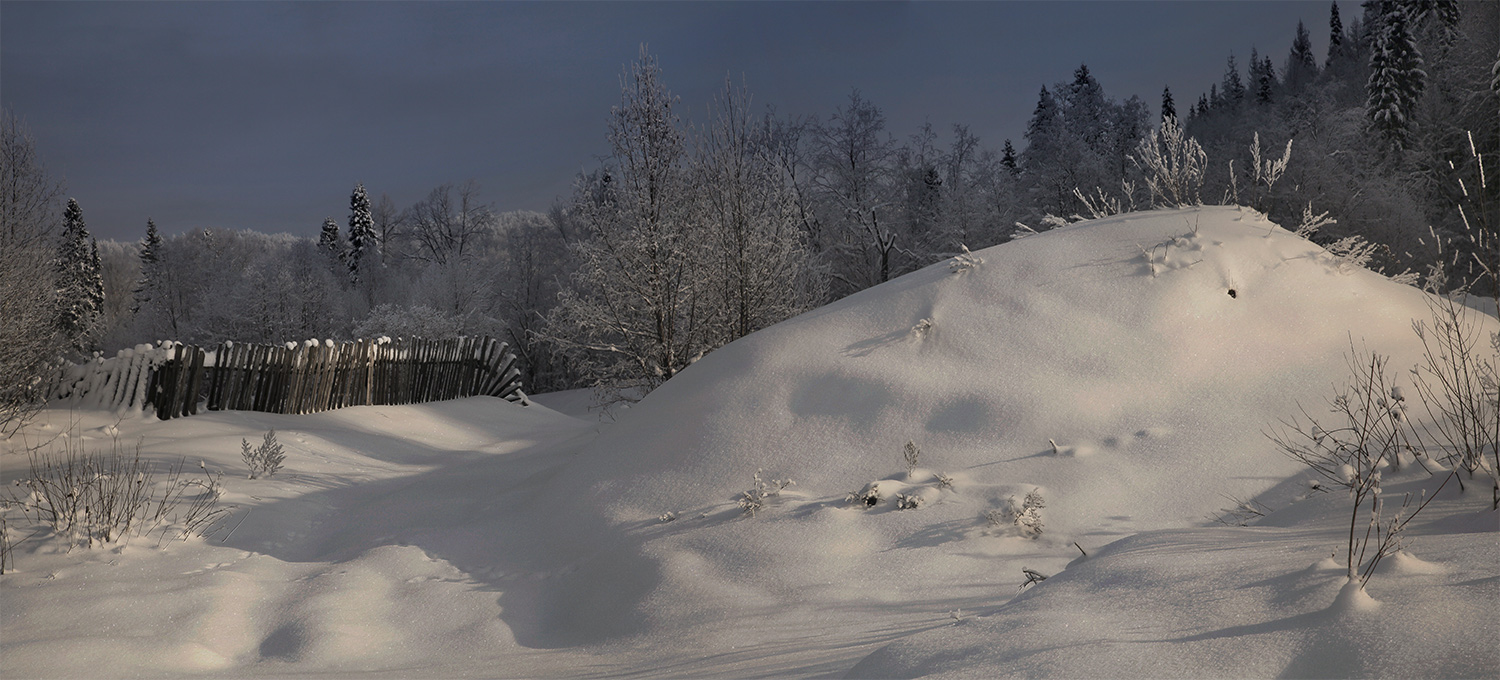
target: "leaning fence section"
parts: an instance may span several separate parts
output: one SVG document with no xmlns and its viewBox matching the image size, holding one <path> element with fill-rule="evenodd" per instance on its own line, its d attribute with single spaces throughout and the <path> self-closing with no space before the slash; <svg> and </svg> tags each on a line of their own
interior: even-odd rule
<svg viewBox="0 0 1500 680">
<path fill-rule="evenodd" d="M 507 344 L 486 336 L 440 340 L 383 338 L 348 342 L 312 341 L 282 345 L 259 345 L 224 342 L 213 352 L 171 341 L 121 350 L 113 359 L 100 357 L 59 370 L 50 391 L 50 400 L 92 408 L 152 410 L 163 420 L 197 413 L 201 403 L 209 410 L 248 410 L 292 414 L 316 412 L 349 406 L 407 404 L 482 395 L 524 401 L 516 359 Z"/>
<path fill-rule="evenodd" d="M 313 341 L 285 346 L 222 343 L 215 353 L 217 359 L 207 391 L 208 410 L 249 410 L 279 413 L 308 413 L 356 405 L 410 404 L 480 395 L 494 396 L 517 402 L 524 398 L 514 354 L 508 351 L 508 345 L 488 337 L 465 338 L 443 340 L 401 339 L 363 340 L 339 343 Z"/>
</svg>

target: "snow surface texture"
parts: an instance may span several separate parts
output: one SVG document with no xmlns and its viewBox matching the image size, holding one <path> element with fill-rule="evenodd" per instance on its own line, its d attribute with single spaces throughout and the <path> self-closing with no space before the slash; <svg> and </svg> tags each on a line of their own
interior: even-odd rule
<svg viewBox="0 0 1500 680">
<path fill-rule="evenodd" d="M 1308 494 L 1305 475 L 1262 435 L 1301 403 L 1316 412 L 1345 376 L 1350 340 L 1410 367 L 1419 355 L 1410 320 L 1428 316 L 1424 294 L 1361 270 L 1344 271 L 1321 250 L 1244 209 L 1205 208 L 1136 213 L 1087 222 L 975 253 L 974 267 L 940 263 L 762 331 L 712 353 L 611 422 L 567 417 L 588 407 L 578 394 L 526 408 L 487 398 L 400 407 L 358 407 L 304 417 L 222 411 L 168 422 L 52 410 L 27 439 L 67 432 L 100 443 L 141 439 L 143 455 L 165 461 L 184 454 L 221 470 L 240 523 L 231 535 L 155 547 L 146 541 L 83 552 L 39 536 L 17 549 L 17 572 L 0 577 L 0 671 L 6 676 L 368 674 L 409 677 L 788 676 L 1494 676 L 1500 667 L 1490 614 L 1500 608 L 1500 532 L 1486 492 L 1445 490 L 1412 527 L 1407 554 L 1388 560 L 1366 594 L 1342 595 L 1343 570 L 1327 557 L 1343 548 L 1346 501 L 1337 494 Z M 271 479 L 246 480 L 237 447 L 273 427 L 288 453 L 286 468 Z M 1251 528 L 1209 523 L 1228 496 L 1255 500 L 1273 511 Z M 999 518 L 1033 492 L 1043 499 L 1040 535 Z M 795 479 L 751 516 L 735 502 L 763 479 Z M 1388 493 L 1436 487 L 1423 473 L 1408 471 L 1387 481 Z M 2 455 L 0 482 L 22 474 L 24 456 Z M 1051 577 L 1020 592 L 1023 567 Z M 910 475 L 902 448 L 911 439 L 921 451 Z M 897 495 L 922 502 L 898 510 Z"/>
</svg>

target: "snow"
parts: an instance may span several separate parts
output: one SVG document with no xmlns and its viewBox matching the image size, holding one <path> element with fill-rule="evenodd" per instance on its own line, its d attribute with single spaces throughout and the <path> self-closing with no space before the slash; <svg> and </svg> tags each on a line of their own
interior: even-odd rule
<svg viewBox="0 0 1500 680">
<path fill-rule="evenodd" d="M 51 409 L 0 453 L 0 482 L 24 473 L 22 446 L 67 432 L 93 446 L 140 441 L 142 456 L 161 462 L 186 456 L 224 474 L 225 502 L 236 507 L 232 532 L 157 545 L 154 538 L 87 550 L 41 534 L 17 548 L 16 571 L 0 577 L 0 673 L 7 677 L 380 675 L 405 677 L 762 676 L 1493 676 L 1500 667 L 1489 616 L 1500 604 L 1500 527 L 1483 483 L 1462 494 L 1450 484 L 1410 527 L 1405 551 L 1385 560 L 1365 591 L 1347 590 L 1338 554 L 1348 531 L 1347 498 L 1309 490 L 1308 477 L 1263 435 L 1300 405 L 1316 410 L 1344 378 L 1350 345 L 1393 355 L 1392 366 L 1412 366 L 1420 354 L 1410 321 L 1429 315 L 1424 293 L 1340 263 L 1248 209 L 1202 208 L 1134 213 L 1064 227 L 915 272 L 744 338 L 703 358 L 634 406 L 601 418 L 589 391 L 536 396 L 529 408 L 485 397 L 419 405 L 350 408 L 304 416 L 219 411 L 160 423 L 148 416 Z M 238 445 L 274 428 L 288 458 L 271 478 L 247 480 Z M 1044 499 L 1039 536 L 985 518 L 1034 492 Z M 1435 493 L 1439 481 L 1413 466 L 1385 474 L 1386 493 Z M 1249 527 L 1220 526 L 1210 518 L 1232 499 L 1253 500 L 1270 511 Z M 762 480 L 796 480 L 750 516 L 735 502 Z M 908 474 L 902 450 L 909 439 L 920 447 L 920 463 Z M 873 508 L 847 498 L 875 487 L 881 500 Z M 1023 567 L 1050 577 L 1021 591 Z M 922 497 L 920 508 L 897 509 L 896 494 Z"/>
</svg>

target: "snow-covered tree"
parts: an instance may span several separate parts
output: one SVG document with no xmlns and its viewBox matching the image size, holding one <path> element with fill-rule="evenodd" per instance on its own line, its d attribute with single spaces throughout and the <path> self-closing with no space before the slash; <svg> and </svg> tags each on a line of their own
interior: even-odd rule
<svg viewBox="0 0 1500 680">
<path fill-rule="evenodd" d="M 1325 66 L 1333 64 L 1346 56 L 1344 42 L 1345 38 L 1343 24 L 1339 12 L 1337 0 L 1334 0 L 1331 4 L 1329 26 L 1329 43 Z"/>
<path fill-rule="evenodd" d="M 343 263 L 346 258 L 346 252 L 340 237 L 338 224 L 331 216 L 326 218 L 322 226 L 318 243 L 318 247 L 331 263 Z"/>
<path fill-rule="evenodd" d="M 1003 145 L 1001 163 L 1007 170 L 1013 174 L 1019 173 L 1019 169 L 1017 163 L 1017 155 L 1013 145 L 1010 139 L 1005 139 Z"/>
<path fill-rule="evenodd" d="M 93 349 L 96 339 L 97 326 L 103 305 L 103 285 L 99 270 L 97 248 L 85 225 L 80 207 L 75 199 L 70 198 L 64 212 L 64 228 L 59 240 L 54 265 L 54 282 L 56 293 L 56 319 L 57 329 L 71 348 L 83 353 Z"/>
<path fill-rule="evenodd" d="M 1176 110 L 1169 86 L 1163 89 L 1161 104 L 1161 120 L 1163 124 L 1169 119 L 1177 119 L 1177 114 Z"/>
<path fill-rule="evenodd" d="M 352 281 L 358 281 L 363 271 L 368 269 L 377 256 L 375 252 L 378 247 L 370 201 L 362 182 L 356 186 L 351 196 L 348 237 L 349 245 L 347 261 Z"/>
<path fill-rule="evenodd" d="M 846 294 L 886 281 L 904 269 L 904 241 L 896 215 L 899 209 L 894 171 L 897 150 L 885 127 L 885 117 L 878 107 L 854 89 L 845 105 L 836 110 L 825 123 L 818 126 L 812 140 L 811 166 L 814 194 L 823 215 L 822 221 L 832 231 L 827 240 L 836 292 Z"/>
<path fill-rule="evenodd" d="M 622 79 L 622 102 L 611 110 L 609 130 L 612 169 L 597 182 L 580 181 L 575 189 L 574 212 L 588 234 L 572 248 L 578 264 L 551 320 L 552 332 L 587 377 L 600 387 L 654 389 L 708 350 L 710 336 L 702 272 L 710 256 L 703 248 L 701 224 L 689 218 L 685 187 L 685 138 L 674 109 L 678 101 L 663 85 L 659 63 L 642 48 L 640 56 Z"/>
<path fill-rule="evenodd" d="M 1377 35 L 1370 63 L 1370 76 L 1367 85 L 1366 113 L 1371 123 L 1371 128 L 1379 134 L 1389 147 L 1399 151 L 1407 146 L 1410 140 L 1411 119 L 1424 90 L 1427 75 L 1423 68 L 1423 60 L 1409 26 L 1407 12 L 1402 4 L 1388 2 L 1379 16 L 1382 25 Z"/>
<path fill-rule="evenodd" d="M 716 327 L 712 342 L 718 346 L 807 310 L 821 300 L 822 289 L 798 211 L 796 195 L 771 156 L 752 119 L 748 92 L 727 82 L 712 107 L 710 125 L 699 134 L 692 171 L 693 191 L 697 200 L 692 209 L 704 225 L 713 264 L 705 269 Z"/>
<path fill-rule="evenodd" d="M 139 253 L 140 265 L 140 275 L 134 292 L 134 299 L 131 310 L 132 314 L 139 313 L 143 305 L 155 297 L 155 289 L 162 283 L 161 270 L 161 255 L 162 241 L 154 221 L 148 218 L 146 237 L 141 242 Z"/>
<path fill-rule="evenodd" d="M 56 323 L 52 263 L 54 252 L 55 208 L 63 187 L 49 177 L 37 154 L 35 146 L 22 121 L 7 110 L 0 113 L 0 437 L 4 437 L 25 421 L 42 404 L 39 389 L 47 364 L 57 354 L 54 342 Z"/>
</svg>

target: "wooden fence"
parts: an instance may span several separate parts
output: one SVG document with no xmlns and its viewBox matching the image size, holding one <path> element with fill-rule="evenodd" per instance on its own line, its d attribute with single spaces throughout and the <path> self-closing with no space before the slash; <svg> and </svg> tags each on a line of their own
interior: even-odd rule
<svg viewBox="0 0 1500 680">
<path fill-rule="evenodd" d="M 173 343 L 124 350 L 113 359 L 101 359 L 65 369 L 53 391 L 53 398 L 104 408 L 153 408 L 160 419 L 196 414 L 205 395 L 207 410 L 249 410 L 279 413 L 308 413 L 356 405 L 408 404 L 481 395 L 523 401 L 517 360 L 506 344 L 487 336 L 441 340 L 407 339 L 363 340 L 339 343 L 314 341 L 285 345 L 250 345 L 224 342 L 210 355 L 200 348 Z"/>
</svg>

